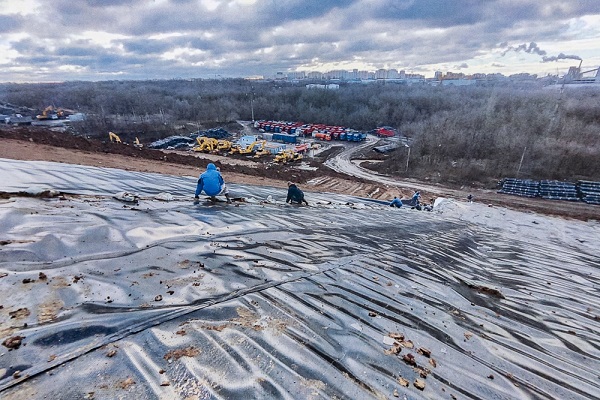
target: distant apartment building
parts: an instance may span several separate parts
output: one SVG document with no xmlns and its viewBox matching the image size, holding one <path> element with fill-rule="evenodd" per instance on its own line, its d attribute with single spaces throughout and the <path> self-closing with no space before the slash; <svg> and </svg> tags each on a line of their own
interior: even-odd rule
<svg viewBox="0 0 600 400">
<path fill-rule="evenodd" d="M 368 71 L 359 71 L 358 74 L 358 78 L 361 80 L 366 80 L 370 79 L 370 72 Z"/>
<path fill-rule="evenodd" d="M 454 80 L 463 79 L 465 78 L 465 74 L 463 73 L 457 73 L 449 71 L 444 75 L 443 79 L 449 79 Z"/>
<path fill-rule="evenodd" d="M 313 71 L 311 72 L 310 72 L 306 75 L 308 79 L 317 80 L 323 80 L 324 78 L 324 74 L 320 72 Z"/>
<path fill-rule="evenodd" d="M 339 84 L 307 84 L 306 87 L 308 89 L 315 89 L 334 90 L 339 89 Z"/>
<path fill-rule="evenodd" d="M 517 80 L 535 80 L 537 79 L 537 75 L 535 74 L 524 73 L 520 73 L 518 74 L 514 74 L 509 76 L 510 79 Z"/>
<path fill-rule="evenodd" d="M 298 72 L 291 72 L 287 74 L 288 81 L 289 80 L 302 80 L 306 78 L 306 75 L 304 71 L 300 71 Z"/>
<path fill-rule="evenodd" d="M 478 82 L 510 79 L 515 81 L 536 80 L 538 75 L 530 74 L 518 74 L 512 75 L 508 78 L 501 74 L 490 74 L 476 73 L 471 75 L 467 75 L 461 72 L 457 72 L 449 71 L 445 73 L 441 71 L 436 71 L 433 78 L 426 79 L 423 74 L 408 73 L 404 70 L 398 70 L 394 68 L 388 69 L 381 68 L 375 71 L 369 71 L 356 69 L 350 70 L 333 70 L 325 72 L 315 71 L 308 72 L 302 71 L 298 71 L 290 72 L 286 74 L 279 72 L 275 75 L 275 80 L 287 80 L 291 82 L 298 82 L 303 80 L 320 81 L 361 82 L 366 83 L 387 80 L 410 84 L 417 84 L 427 82 L 440 82 L 447 85 L 469 85 Z M 578 76 L 578 71 L 572 70 L 567 76 L 573 76 L 572 80 Z"/>
</svg>

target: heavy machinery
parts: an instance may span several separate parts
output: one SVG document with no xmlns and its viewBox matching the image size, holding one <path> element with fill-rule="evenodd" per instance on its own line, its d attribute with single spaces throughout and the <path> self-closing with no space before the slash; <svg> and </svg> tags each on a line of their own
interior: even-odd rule
<svg viewBox="0 0 600 400">
<path fill-rule="evenodd" d="M 263 148 L 265 147 L 266 142 L 267 141 L 264 140 L 260 141 L 255 141 L 250 144 L 243 149 L 239 149 L 237 152 L 238 154 L 242 154 L 244 155 L 253 153 L 255 147 L 259 145 Z"/>
<path fill-rule="evenodd" d="M 218 144 L 218 140 L 213 138 L 201 137 L 197 137 L 198 146 L 194 147 L 192 150 L 196 152 L 209 152 L 214 151 Z"/>
<path fill-rule="evenodd" d="M 284 150 L 275 157 L 274 162 L 280 162 L 284 164 L 288 162 L 291 162 L 300 160 L 304 157 L 302 155 L 292 150 Z"/>
<path fill-rule="evenodd" d="M 60 108 L 56 108 L 56 109 L 52 106 L 51 105 L 47 107 L 42 111 L 42 114 L 36 116 L 37 121 L 38 120 L 46 120 L 53 119 L 53 120 L 66 118 L 66 115 L 64 110 Z"/>
<path fill-rule="evenodd" d="M 254 155 L 254 158 L 260 158 L 264 156 L 268 156 L 272 154 L 270 150 L 268 149 L 266 145 L 266 141 L 263 141 L 261 145 L 261 146 L 260 150 L 257 150 Z"/>
<path fill-rule="evenodd" d="M 299 153 L 303 153 L 307 151 L 308 151 L 308 144 L 306 143 L 302 143 L 304 144 L 299 144 L 295 146 L 295 151 Z"/>
<path fill-rule="evenodd" d="M 141 144 L 138 138 L 139 137 L 136 137 L 134 142 L 133 146 L 140 149 L 143 147 L 143 144 Z"/>
<path fill-rule="evenodd" d="M 225 151 L 229 151 L 232 149 L 232 145 L 231 141 L 222 139 L 224 140 L 218 140 L 218 142 L 215 152 Z"/>
<path fill-rule="evenodd" d="M 118 143 L 122 143 L 122 142 L 119 136 L 113 132 L 111 130 L 109 133 L 109 138 L 112 143 L 113 141 Z"/>
</svg>

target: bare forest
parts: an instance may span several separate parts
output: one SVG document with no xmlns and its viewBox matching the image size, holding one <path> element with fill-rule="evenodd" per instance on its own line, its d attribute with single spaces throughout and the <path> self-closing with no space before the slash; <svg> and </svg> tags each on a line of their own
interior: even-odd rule
<svg viewBox="0 0 600 400">
<path fill-rule="evenodd" d="M 74 126 L 77 134 L 89 136 L 106 135 L 107 129 L 138 136 L 145 142 L 167 135 L 189 133 L 196 127 L 205 128 L 224 126 L 233 121 L 256 119 L 286 120 L 341 125 L 365 131 L 384 125 L 391 126 L 410 139 L 410 154 L 407 147 L 401 147 L 390 153 L 378 156 L 382 161 L 371 166 L 386 174 L 459 184 L 479 183 L 488 185 L 505 176 L 538 179 L 555 179 L 573 181 L 580 179 L 600 180 L 600 89 L 554 90 L 532 87 L 499 86 L 479 87 L 408 86 L 395 84 L 346 84 L 335 90 L 306 89 L 303 85 L 275 82 L 254 82 L 238 79 L 225 80 L 106 81 L 102 82 L 71 82 L 51 84 L 0 84 L 0 101 L 38 111 L 50 105 L 86 113 L 86 120 Z"/>
</svg>

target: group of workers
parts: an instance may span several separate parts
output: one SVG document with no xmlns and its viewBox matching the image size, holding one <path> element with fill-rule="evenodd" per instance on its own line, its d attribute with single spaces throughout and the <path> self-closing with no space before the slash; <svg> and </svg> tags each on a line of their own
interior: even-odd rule
<svg viewBox="0 0 600 400">
<path fill-rule="evenodd" d="M 228 189 L 218 167 L 213 163 L 208 163 L 206 171 L 199 176 L 195 193 L 195 200 L 199 199 L 199 195 L 204 191 L 206 195 L 210 197 L 214 203 L 217 195 L 225 195 L 227 203 L 231 204 L 231 200 Z M 292 182 L 287 182 L 288 188 L 286 202 L 291 204 L 295 203 L 309 205 L 304 197 L 304 193 Z M 408 203 L 412 208 L 422 209 L 419 200 L 421 196 L 419 191 L 415 191 L 412 197 Z M 389 205 L 391 207 L 395 207 L 399 208 L 403 206 L 402 200 L 395 196 Z M 433 205 L 425 205 L 425 210 L 428 207 L 433 208 Z"/>
<path fill-rule="evenodd" d="M 420 206 L 420 202 L 419 200 L 421 196 L 419 191 L 415 191 L 415 192 L 412 197 L 408 203 L 412 207 L 418 207 Z M 395 196 L 394 195 L 394 199 L 390 202 L 389 206 L 391 207 L 395 207 L 399 208 L 403 206 L 403 204 L 402 200 Z"/>
<path fill-rule="evenodd" d="M 205 172 L 202 173 L 199 177 L 195 193 L 195 199 L 198 200 L 200 194 L 204 191 L 205 194 L 211 198 L 211 201 L 215 202 L 218 195 L 225 195 L 228 204 L 231 204 L 231 200 L 228 189 L 218 167 L 213 163 L 209 163 Z M 293 182 L 288 182 L 288 190 L 286 202 L 291 204 L 295 203 L 308 205 L 308 203 L 304 197 L 304 193 Z"/>
</svg>

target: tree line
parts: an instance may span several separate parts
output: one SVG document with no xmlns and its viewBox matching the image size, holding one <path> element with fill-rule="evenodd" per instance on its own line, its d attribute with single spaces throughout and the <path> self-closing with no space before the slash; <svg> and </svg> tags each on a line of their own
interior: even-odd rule
<svg viewBox="0 0 600 400">
<path fill-rule="evenodd" d="M 559 91 L 536 87 L 496 86 L 482 87 L 478 86 L 458 87 L 385 84 L 346 84 L 335 90 L 310 89 L 285 82 L 260 82 L 237 79 L 223 80 L 183 80 L 72 82 L 48 84 L 0 84 L 0 101 L 41 110 L 50 105 L 77 110 L 88 114 L 89 118 L 77 128 L 82 135 L 106 134 L 108 129 L 130 132 L 148 140 L 191 129 L 189 124 L 206 128 L 223 125 L 236 120 L 250 120 L 253 112 L 256 119 L 286 120 L 339 125 L 367 131 L 383 125 L 393 126 L 411 140 L 410 159 L 407 148 L 402 147 L 386 155 L 376 168 L 393 175 L 427 178 L 433 181 L 488 182 L 506 176 L 517 176 L 524 178 L 573 180 L 580 179 L 600 180 L 600 90 L 588 89 Z"/>
</svg>

